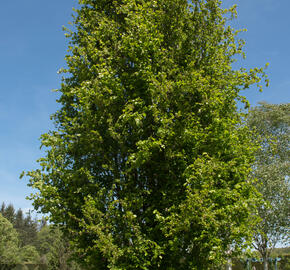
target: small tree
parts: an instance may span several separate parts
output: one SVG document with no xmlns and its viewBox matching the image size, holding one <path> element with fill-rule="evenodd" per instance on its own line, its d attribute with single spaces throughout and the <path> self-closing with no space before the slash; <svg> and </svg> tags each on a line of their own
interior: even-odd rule
<svg viewBox="0 0 290 270">
<path fill-rule="evenodd" d="M 4 217 L 9 220 L 10 223 L 14 224 L 15 222 L 16 215 L 14 206 L 11 204 L 10 204 L 6 206 L 4 202 L 3 202 L 1 206 L 1 210 L 0 212 L 3 216 Z"/>
<path fill-rule="evenodd" d="M 290 208 L 289 204 L 290 194 L 289 180 L 290 164 L 290 154 L 289 150 L 290 132 L 290 104 L 282 104 L 276 105 L 274 104 L 260 103 L 260 106 L 253 108 L 250 112 L 248 123 L 251 128 L 255 133 L 255 139 L 259 142 L 260 148 L 256 153 L 256 161 L 254 165 L 254 177 L 258 179 L 257 187 L 267 204 L 261 205 L 258 209 L 258 214 L 262 221 L 258 223 L 257 230 L 254 236 L 254 247 L 261 255 L 264 261 L 264 270 L 268 270 L 268 260 L 273 250 L 278 242 L 289 242 L 289 230 Z"/>
<path fill-rule="evenodd" d="M 235 39 L 237 32 L 227 25 L 227 14 L 235 16 L 235 7 L 224 11 L 219 0 L 121 0 L 81 0 L 74 23 L 77 31 L 67 34 L 71 39 L 70 50 L 71 54 L 66 57 L 68 68 L 63 71 L 70 73 L 61 86 L 60 110 L 53 116 L 57 129 L 42 136 L 42 145 L 47 147 L 47 155 L 39 161 L 43 169 L 29 172 L 31 186 L 39 190 L 32 198 L 36 209 L 49 214 L 52 222 L 62 224 L 75 244 L 82 262 L 95 269 L 207 269 L 220 266 L 227 256 L 227 251 L 231 246 L 232 254 L 238 253 L 251 232 L 251 215 L 255 202 L 255 188 L 247 181 L 253 159 L 254 150 L 249 138 L 247 127 L 241 124 L 241 115 L 237 109 L 237 100 L 247 103 L 239 91 L 259 81 L 261 69 L 243 70 L 233 70 L 231 65 L 235 55 L 242 53 L 243 42 Z"/>
</svg>

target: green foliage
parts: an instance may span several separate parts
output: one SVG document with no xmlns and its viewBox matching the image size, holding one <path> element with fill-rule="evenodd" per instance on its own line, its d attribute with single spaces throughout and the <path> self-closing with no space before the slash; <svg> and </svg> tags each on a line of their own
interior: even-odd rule
<svg viewBox="0 0 290 270">
<path fill-rule="evenodd" d="M 39 253 L 38 252 L 35 246 L 27 245 L 20 249 L 20 260 L 21 264 L 33 264 L 35 265 L 39 263 L 40 259 Z"/>
<path fill-rule="evenodd" d="M 221 265 L 227 256 L 227 251 L 230 247 L 233 254 L 239 253 L 251 232 L 251 215 L 256 199 L 256 192 L 251 182 L 247 181 L 253 159 L 254 148 L 250 141 L 247 127 L 241 124 L 242 114 L 237 111 L 237 100 L 247 103 L 240 91 L 261 80 L 262 69 L 232 70 L 233 56 L 242 53 L 243 42 L 236 39 L 237 31 L 227 26 L 226 14 L 235 15 L 235 9 L 223 10 L 219 0 L 195 0 L 190 3 L 186 0 L 110 0 L 82 0 L 74 22 L 77 32 L 68 32 L 71 42 L 69 48 L 70 54 L 66 56 L 68 68 L 64 72 L 71 74 L 62 83 L 59 102 L 62 108 L 53 116 L 57 130 L 42 135 L 42 145 L 47 148 L 47 155 L 39 160 L 42 169 L 29 172 L 31 186 L 40 191 L 32 196 L 35 208 L 44 213 L 50 213 L 51 222 L 64 225 L 67 235 L 71 237 L 81 261 L 93 269 L 180 269 L 207 269 Z"/>
<path fill-rule="evenodd" d="M 2 264 L 11 265 L 15 265 L 20 262 L 19 261 L 19 257 L 18 236 L 16 231 L 13 227 L 13 226 L 7 219 L 3 217 L 1 213 L 0 214 L 0 265 Z"/>
</svg>

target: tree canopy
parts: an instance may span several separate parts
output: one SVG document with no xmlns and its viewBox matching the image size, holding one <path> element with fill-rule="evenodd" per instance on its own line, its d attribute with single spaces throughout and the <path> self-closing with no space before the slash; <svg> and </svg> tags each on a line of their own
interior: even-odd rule
<svg viewBox="0 0 290 270">
<path fill-rule="evenodd" d="M 205 269 L 219 267 L 227 256 L 229 248 L 235 253 L 240 251 L 251 232 L 251 215 L 255 202 L 255 189 L 248 179 L 254 155 L 254 150 L 247 127 L 241 123 L 242 116 L 237 107 L 238 100 L 248 105 L 240 91 L 260 81 L 264 70 L 255 68 L 248 71 L 244 69 L 235 70 L 231 67 L 235 56 L 242 53 L 243 41 L 236 39 L 238 32 L 227 25 L 227 20 L 235 16 L 235 7 L 223 10 L 219 0 L 121 0 L 81 0 L 74 21 L 75 31 L 68 31 L 70 53 L 66 56 L 67 68 L 62 71 L 67 73 L 59 90 L 61 96 L 58 101 L 61 107 L 53 116 L 56 129 L 42 135 L 42 144 L 47 150 L 46 155 L 39 160 L 41 169 L 28 172 L 31 186 L 39 191 L 32 196 L 35 208 L 44 213 L 50 213 L 51 222 L 64 225 L 65 231 L 74 243 L 83 263 L 94 269 Z"/>
</svg>

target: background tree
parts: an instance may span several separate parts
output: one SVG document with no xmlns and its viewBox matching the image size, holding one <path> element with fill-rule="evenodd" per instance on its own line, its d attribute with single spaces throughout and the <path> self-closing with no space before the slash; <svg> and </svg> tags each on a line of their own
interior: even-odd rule
<svg viewBox="0 0 290 270">
<path fill-rule="evenodd" d="M 43 266 L 44 264 L 48 270 L 55 270 L 60 269 L 64 270 L 66 269 L 73 270 L 77 270 L 81 268 L 74 262 L 70 260 L 71 254 L 72 252 L 70 248 L 69 243 L 59 228 L 51 226 L 43 225 L 37 236 L 36 247 L 39 252 L 41 256 L 39 260 Z"/>
<path fill-rule="evenodd" d="M 20 262 L 23 265 L 27 264 L 36 265 L 40 263 L 40 257 L 39 253 L 36 248 L 35 246 L 30 245 L 26 245 L 21 248 L 19 252 Z"/>
<path fill-rule="evenodd" d="M 21 238 L 21 242 L 23 246 L 28 245 L 34 245 L 35 242 L 37 237 L 37 230 L 38 224 L 36 218 L 33 219 L 31 215 L 31 214 L 30 210 L 26 215 L 23 220 L 23 227 L 18 228 L 16 225 L 15 228 L 20 232 L 21 230 L 21 235 L 20 233 Z"/>
<path fill-rule="evenodd" d="M 12 224 L 0 213 L 0 265 L 3 264 L 12 266 L 15 265 L 20 262 L 19 253 L 18 240 L 18 236 L 16 230 L 14 229 Z"/>
<path fill-rule="evenodd" d="M 9 268 L 13 268 L 17 263 L 23 267 L 30 265 L 36 265 L 40 264 L 44 267 L 49 270 L 67 269 L 74 270 L 80 269 L 79 265 L 71 259 L 72 250 L 66 238 L 58 227 L 48 226 L 46 220 L 44 218 L 38 223 L 35 218 L 33 220 L 29 211 L 25 216 L 20 208 L 16 213 L 12 204 L 6 206 L 4 202 L 1 207 L 1 212 L 6 213 L 9 218 L 15 223 L 13 224 L 7 219 L 2 216 L 0 233 L 2 238 L 0 236 L 0 264 L 6 264 Z"/>
<path fill-rule="evenodd" d="M 243 42 L 235 39 L 236 31 L 226 26 L 227 14 L 234 17 L 235 9 L 223 10 L 219 0 L 159 0 L 126 0 L 122 1 L 94 0 L 81 0 L 74 23 L 76 31 L 68 34 L 71 39 L 69 49 L 71 54 L 66 57 L 68 67 L 64 72 L 70 73 L 61 86 L 60 110 L 53 116 L 57 129 L 42 136 L 42 145 L 47 147 L 47 155 L 39 160 L 42 169 L 29 172 L 31 186 L 39 190 L 33 197 L 35 208 L 44 213 L 50 213 L 51 222 L 64 225 L 65 231 L 73 240 L 82 262 L 94 269 L 200 269 L 219 268 L 227 256 L 227 251 L 230 245 L 234 253 L 238 253 L 250 233 L 252 208 L 255 204 L 255 191 L 252 184 L 247 181 L 254 150 L 249 137 L 247 128 L 241 124 L 241 115 L 237 109 L 237 99 L 247 104 L 240 91 L 259 81 L 261 69 L 232 70 L 233 56 L 242 53 Z"/>
<path fill-rule="evenodd" d="M 17 230 L 19 237 L 20 242 L 19 243 L 21 247 L 25 246 L 26 245 L 33 245 L 36 240 L 37 232 L 37 221 L 31 217 L 31 215 L 30 211 L 25 215 L 24 215 L 22 210 L 18 209 L 16 213 L 13 204 L 9 204 L 7 207 L 4 202 L 2 204 L 0 213 L 12 223 L 13 227 Z"/>
<path fill-rule="evenodd" d="M 18 209 L 15 215 L 14 227 L 17 231 L 19 235 L 20 245 L 23 246 L 24 246 L 25 238 L 26 240 L 25 231 L 24 220 L 25 218 L 22 210 L 20 209 Z"/>
<path fill-rule="evenodd" d="M 4 202 L 3 202 L 1 206 L 1 213 L 3 216 L 4 217 L 9 220 L 10 223 L 14 224 L 15 222 L 16 215 L 15 214 L 15 209 L 13 205 L 11 204 L 10 204 L 6 206 Z"/>
<path fill-rule="evenodd" d="M 268 258 L 278 242 L 285 242 L 289 244 L 289 231 L 290 209 L 289 203 L 290 195 L 289 179 L 290 167 L 290 151 L 289 147 L 290 137 L 290 104 L 276 104 L 260 103 L 260 106 L 254 107 L 250 112 L 248 120 L 248 124 L 255 133 L 255 137 L 260 147 L 256 154 L 256 161 L 254 165 L 254 177 L 258 179 L 257 188 L 268 205 L 261 205 L 258 209 L 258 214 L 261 220 L 258 225 L 254 240 L 254 247 L 261 255 L 264 260 L 264 270 L 268 270 Z"/>
</svg>

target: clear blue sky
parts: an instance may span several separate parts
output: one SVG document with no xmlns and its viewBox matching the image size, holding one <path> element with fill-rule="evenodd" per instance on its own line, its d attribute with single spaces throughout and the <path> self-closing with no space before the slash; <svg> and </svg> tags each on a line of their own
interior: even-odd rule
<svg viewBox="0 0 290 270">
<path fill-rule="evenodd" d="M 26 186 L 27 179 L 19 180 L 19 176 L 23 170 L 30 170 L 37 167 L 36 161 L 41 155 L 39 136 L 53 127 L 49 117 L 57 108 L 56 99 L 58 95 L 50 91 L 59 87 L 61 78 L 56 72 L 65 65 L 64 58 L 67 47 L 67 41 L 62 30 L 63 25 L 67 26 L 71 18 L 72 8 L 77 6 L 77 0 L 51 0 L 47 1 L 39 0 L 1 1 L 0 16 L 0 118 L 1 123 L 0 142 L 0 202 L 13 203 L 17 208 L 28 209 L 32 203 L 24 199 L 32 190 Z M 246 41 L 245 50 L 248 58 L 240 64 L 246 67 L 262 67 L 267 62 L 271 63 L 267 71 L 270 78 L 270 87 L 259 93 L 257 89 L 253 88 L 245 93 L 253 106 L 262 100 L 272 103 L 290 102 L 290 55 L 289 51 L 290 41 L 290 0 L 225 0 L 224 5 L 228 6 L 233 3 L 238 3 L 238 18 L 233 25 L 238 28 L 247 28 L 248 32 L 241 35 Z"/>
</svg>

